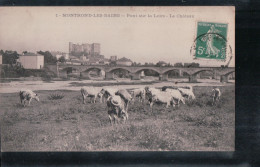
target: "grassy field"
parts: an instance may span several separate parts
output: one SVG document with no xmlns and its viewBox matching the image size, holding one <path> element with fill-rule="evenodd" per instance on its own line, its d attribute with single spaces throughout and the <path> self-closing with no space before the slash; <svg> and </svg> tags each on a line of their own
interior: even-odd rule
<svg viewBox="0 0 260 167">
<path fill-rule="evenodd" d="M 235 90 L 234 86 L 220 87 L 222 94 L 222 98 L 217 105 L 211 107 L 211 100 L 210 95 L 212 87 L 194 87 L 194 92 L 197 99 L 194 101 L 181 106 L 177 109 L 166 109 L 160 105 L 155 105 L 153 113 L 149 112 L 149 106 L 138 102 L 130 105 L 129 112 L 129 120 L 126 124 L 122 124 L 112 127 L 109 122 L 105 104 L 83 104 L 80 92 L 74 91 L 36 91 L 40 96 L 40 102 L 32 101 L 31 106 L 23 108 L 19 101 L 18 93 L 1 94 L 1 109 L 0 113 L 1 121 L 1 141 L 2 151 L 153 151 L 165 151 L 169 150 L 176 151 L 233 151 L 235 144 Z M 62 99 L 50 100 L 50 94 L 59 94 Z"/>
</svg>

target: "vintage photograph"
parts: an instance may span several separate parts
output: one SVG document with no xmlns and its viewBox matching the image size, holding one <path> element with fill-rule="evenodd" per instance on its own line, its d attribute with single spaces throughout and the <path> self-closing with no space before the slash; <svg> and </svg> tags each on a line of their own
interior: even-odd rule
<svg viewBox="0 0 260 167">
<path fill-rule="evenodd" d="M 235 151 L 235 6 L 211 6 L 197 7 L 192 7 L 0 7 L 0 104 L 1 152 L 76 151 Z"/>
</svg>

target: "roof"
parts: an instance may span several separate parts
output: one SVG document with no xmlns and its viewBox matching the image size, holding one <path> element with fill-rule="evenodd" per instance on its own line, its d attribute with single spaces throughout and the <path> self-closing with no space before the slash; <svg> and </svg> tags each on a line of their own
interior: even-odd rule
<svg viewBox="0 0 260 167">
<path fill-rule="evenodd" d="M 23 55 L 20 56 L 44 56 L 42 55 L 30 52 L 26 52 L 28 53 L 24 53 Z"/>
<path fill-rule="evenodd" d="M 131 60 L 124 57 L 123 58 L 116 60 L 119 62 L 133 62 Z"/>
<path fill-rule="evenodd" d="M 54 56 L 58 55 L 59 54 L 64 54 L 62 52 L 56 51 L 51 51 L 50 53 Z"/>
</svg>

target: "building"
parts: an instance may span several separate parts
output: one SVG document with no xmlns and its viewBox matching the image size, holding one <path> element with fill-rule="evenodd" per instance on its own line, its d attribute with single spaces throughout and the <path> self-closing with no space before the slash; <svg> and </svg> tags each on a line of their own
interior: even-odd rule
<svg viewBox="0 0 260 167">
<path fill-rule="evenodd" d="M 2 64 L 2 59 L 3 57 L 0 53 L 0 64 Z"/>
<path fill-rule="evenodd" d="M 42 69 L 44 66 L 44 56 L 36 53 L 32 53 L 28 52 L 27 53 L 23 53 L 19 58 L 19 61 L 23 67 L 23 68 L 28 69 Z"/>
<path fill-rule="evenodd" d="M 100 53 L 100 44 L 98 43 L 93 43 L 91 49 L 91 55 L 99 55 Z"/>
<path fill-rule="evenodd" d="M 66 60 L 70 59 L 69 58 L 69 54 L 67 53 L 55 51 L 51 51 L 51 53 L 50 51 L 51 55 L 57 58 L 57 60 L 61 57 L 63 56 L 65 59 Z"/>
<path fill-rule="evenodd" d="M 99 61 L 99 64 L 105 65 L 109 65 L 110 62 L 109 59 L 104 58 L 104 59 Z"/>
<path fill-rule="evenodd" d="M 110 61 L 117 61 L 117 56 L 111 56 L 110 59 Z"/>
<path fill-rule="evenodd" d="M 81 57 L 80 55 L 80 60 L 84 61 L 88 61 L 90 59 L 86 59 L 88 58 L 84 55 L 82 55 Z"/>
<path fill-rule="evenodd" d="M 167 63 L 163 61 L 160 61 L 156 64 L 159 66 L 166 66 L 167 64 Z"/>
<path fill-rule="evenodd" d="M 88 43 L 79 44 L 75 44 L 71 42 L 69 42 L 69 54 L 77 54 L 75 55 L 82 53 L 86 54 L 87 55 L 92 55 L 92 56 L 96 55 L 100 55 L 100 44 L 98 43 L 86 44 Z"/>
<path fill-rule="evenodd" d="M 118 65 L 127 66 L 131 66 L 132 65 L 132 61 L 131 60 L 124 57 L 122 58 L 117 60 L 116 63 Z"/>
</svg>

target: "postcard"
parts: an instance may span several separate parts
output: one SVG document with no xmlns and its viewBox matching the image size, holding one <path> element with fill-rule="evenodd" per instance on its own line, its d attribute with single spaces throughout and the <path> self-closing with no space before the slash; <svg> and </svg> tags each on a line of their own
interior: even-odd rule
<svg viewBox="0 0 260 167">
<path fill-rule="evenodd" d="M 231 6 L 163 7 L 112 7 L 0 7 L 0 67 L 1 73 L 0 92 L 1 152 L 76 151 L 206 151 L 235 151 L 235 7 Z"/>
</svg>

